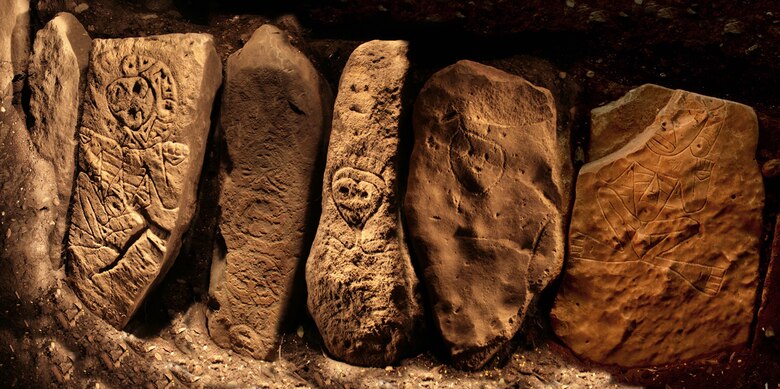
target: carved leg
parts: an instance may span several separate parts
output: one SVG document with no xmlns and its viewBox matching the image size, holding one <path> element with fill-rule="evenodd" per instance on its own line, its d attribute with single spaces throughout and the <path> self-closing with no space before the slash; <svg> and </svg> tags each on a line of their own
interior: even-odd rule
<svg viewBox="0 0 780 389">
<path fill-rule="evenodd" d="M 653 221 L 647 223 L 637 231 L 632 240 L 632 245 L 637 255 L 644 260 L 651 261 L 657 256 L 666 253 L 692 237 L 699 232 L 699 223 L 694 219 L 687 217 L 679 217 L 681 218 Z"/>
<path fill-rule="evenodd" d="M 600 187 L 597 193 L 597 199 L 603 215 L 613 232 L 616 239 L 611 242 L 614 248 L 625 247 L 635 233 L 641 226 L 640 222 L 630 211 L 623 202 L 617 192 L 608 187 Z"/>
</svg>

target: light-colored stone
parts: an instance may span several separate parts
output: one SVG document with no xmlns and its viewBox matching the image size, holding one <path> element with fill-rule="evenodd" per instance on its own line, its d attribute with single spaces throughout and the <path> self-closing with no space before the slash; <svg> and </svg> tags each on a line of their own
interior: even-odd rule
<svg viewBox="0 0 780 389">
<path fill-rule="evenodd" d="M 30 13 L 29 0 L 0 0 L 0 95 L 5 97 L 20 93 L 24 82 L 30 50 L 30 33 L 29 29 Z M 13 103 L 18 104 L 19 100 Z"/>
<path fill-rule="evenodd" d="M 220 198 L 221 213 L 219 227 L 226 246 L 226 257 L 214 259 L 210 290 L 220 308 L 209 315 L 209 333 L 218 344 L 260 359 L 269 359 L 275 357 L 282 323 L 291 305 L 302 301 L 292 301 L 297 271 L 302 269 L 317 224 L 306 222 L 313 218 L 312 211 L 318 211 L 319 181 L 324 154 L 323 142 L 330 123 L 331 96 L 327 86 L 307 58 L 290 44 L 285 33 L 269 24 L 257 29 L 247 44 L 228 58 L 220 119 L 226 140 L 231 170 L 224 172 Z"/>
<path fill-rule="evenodd" d="M 70 257 L 70 278 L 76 292 L 89 308 L 118 329 L 125 325 L 149 291 L 165 274 L 175 258 L 181 243 L 181 237 L 191 221 L 209 127 L 213 99 L 221 81 L 221 65 L 210 34 L 172 34 L 161 36 L 94 41 L 90 58 L 90 67 L 79 132 L 78 173 L 71 205 L 71 219 L 67 247 Z"/>
<path fill-rule="evenodd" d="M 405 203 L 406 220 L 431 301 L 435 320 L 456 365 L 472 369 L 479 368 L 492 357 L 499 348 L 515 335 L 522 324 L 527 308 L 541 290 L 559 274 L 563 261 L 563 215 L 569 207 L 562 199 L 561 163 L 570 154 L 558 152 L 555 103 L 550 91 L 535 86 L 524 79 L 475 62 L 461 61 L 434 74 L 426 83 L 416 101 L 413 120 L 415 136 Z"/>
<path fill-rule="evenodd" d="M 11 296 L 27 301 L 43 297 L 49 288 L 53 285 L 54 275 L 49 257 L 51 243 L 49 239 L 54 228 L 57 193 L 54 169 L 49 162 L 39 157 L 30 139 L 23 120 L 11 105 L 0 103 L 0 176 L 0 261 L 3 269 L 0 273 L 0 298 Z"/>
<path fill-rule="evenodd" d="M 57 189 L 55 229 L 50 239 L 52 243 L 50 256 L 55 267 L 59 267 L 63 242 L 67 227 L 67 214 L 73 185 L 77 145 L 76 134 L 78 115 L 83 93 L 91 40 L 83 27 L 74 16 L 62 12 L 37 32 L 29 67 L 30 101 L 30 113 L 34 123 L 30 131 L 31 140 L 40 156 L 51 163 L 54 170 Z"/>
<path fill-rule="evenodd" d="M 660 110 L 665 106 L 674 91 L 667 88 L 652 84 L 646 84 L 628 92 L 626 95 L 615 101 L 593 110 L 592 115 L 589 146 L 587 156 L 589 161 L 597 160 L 616 151 L 624 146 L 636 136 L 638 132 L 652 124 Z"/>
<path fill-rule="evenodd" d="M 409 65 L 406 55 L 408 43 L 401 41 L 372 41 L 359 46 L 350 56 L 341 78 L 335 108 L 322 192 L 323 210 L 316 236 L 306 267 L 306 278 L 308 289 L 308 308 L 322 335 L 327 348 L 334 357 L 356 365 L 386 366 L 393 363 L 409 350 L 422 315 L 417 281 L 404 239 L 397 188 L 399 125 L 402 106 L 401 95 Z"/>
<path fill-rule="evenodd" d="M 580 170 L 569 236 L 569 257 L 563 281 L 551 315 L 555 333 L 580 356 L 601 363 L 629 366 L 661 365 L 689 360 L 712 353 L 743 348 L 749 338 L 757 291 L 761 216 L 764 200 L 763 184 L 755 158 L 758 133 L 756 116 L 752 109 L 740 104 L 676 90 L 648 127 L 635 129 L 635 135 L 619 150 L 586 165 Z M 606 124 L 600 136 L 610 137 L 624 130 L 623 122 L 641 122 L 636 119 L 615 115 Z M 606 115 L 605 110 L 596 110 L 593 115 Z M 651 95 L 647 104 L 654 104 Z"/>
</svg>

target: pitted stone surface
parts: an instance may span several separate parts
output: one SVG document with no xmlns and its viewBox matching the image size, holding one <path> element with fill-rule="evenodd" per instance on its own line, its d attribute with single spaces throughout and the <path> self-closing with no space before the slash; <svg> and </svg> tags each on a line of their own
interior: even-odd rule
<svg viewBox="0 0 780 389">
<path fill-rule="evenodd" d="M 632 139 L 618 150 L 586 165 L 580 170 L 569 238 L 569 256 L 563 282 L 551 314 L 555 333 L 580 356 L 600 363 L 634 366 L 660 365 L 694 359 L 707 354 L 741 348 L 748 342 L 758 284 L 759 239 L 764 198 L 763 185 L 755 157 L 758 133 L 756 117 L 751 107 L 676 89 L 647 128 L 637 128 Z M 641 122 L 636 118 L 611 115 L 600 136 L 610 137 L 627 122 Z M 594 110 L 594 116 L 609 115 L 610 110 Z M 654 104 L 652 94 L 646 103 Z"/>
<path fill-rule="evenodd" d="M 481 367 L 521 326 L 528 306 L 537 294 L 559 274 L 563 259 L 563 214 L 568 206 L 563 202 L 561 167 L 568 153 L 560 153 L 557 145 L 555 103 L 549 91 L 535 86 L 524 79 L 475 62 L 461 61 L 434 74 L 421 91 L 416 102 L 413 120 L 415 137 L 406 196 L 405 210 L 415 252 L 420 260 L 436 323 L 456 364 L 473 369 Z"/>
<path fill-rule="evenodd" d="M 228 58 L 220 121 L 225 134 L 231 168 L 223 174 L 220 205 L 221 211 L 219 227 L 227 249 L 225 258 L 215 258 L 212 267 L 211 293 L 220 308 L 208 315 L 209 333 L 218 344 L 260 359 L 269 359 L 275 357 L 282 323 L 292 304 L 300 304 L 304 301 L 292 301 L 294 292 L 296 273 L 306 259 L 316 223 L 311 213 L 319 207 L 312 193 L 320 189 L 315 183 L 315 176 L 322 177 L 321 163 L 324 158 L 323 141 L 330 122 L 331 97 L 328 88 L 310 62 L 301 52 L 292 46 L 284 32 L 268 24 L 257 29 L 247 44 Z"/>
<path fill-rule="evenodd" d="M 212 102 L 221 81 L 221 67 L 210 34 L 172 34 L 145 38 L 97 40 L 93 43 L 82 118 L 78 132 L 78 170 L 75 189 L 71 202 L 71 221 L 67 245 L 70 261 L 70 278 L 76 292 L 89 308 L 118 329 L 124 326 L 152 287 L 163 277 L 175 258 L 194 210 L 196 193 L 209 127 Z"/>
<path fill-rule="evenodd" d="M 38 155 L 30 139 L 24 121 L 13 107 L 0 102 L 0 175 L 0 261 L 4 265 L 0 275 L 0 298 L 15 296 L 19 299 L 29 300 L 42 297 L 54 283 L 55 279 L 49 255 L 52 250 L 50 237 L 54 228 L 56 217 L 54 211 L 57 197 L 55 173 L 50 163 Z"/>
<path fill-rule="evenodd" d="M 371 41 L 360 46 L 352 53 L 343 72 L 335 105 L 322 194 L 323 210 L 316 236 L 306 266 L 306 278 L 308 289 L 308 308 L 318 327 L 329 352 L 337 358 L 356 365 L 387 366 L 409 351 L 422 315 L 417 282 L 404 239 L 397 188 L 399 125 L 401 110 L 401 94 L 409 64 L 406 56 L 408 43 L 400 41 Z"/>
<path fill-rule="evenodd" d="M 19 104 L 18 96 L 24 84 L 24 78 L 26 74 L 28 61 L 30 53 L 30 7 L 29 0 L 0 0 L 0 96 L 7 97 L 15 96 L 14 104 Z"/>
<path fill-rule="evenodd" d="M 52 163 L 54 169 L 57 189 L 55 229 L 50 239 L 52 243 L 50 256 L 55 266 L 59 267 L 61 256 L 61 247 L 67 228 L 67 215 L 73 184 L 77 145 L 76 135 L 78 115 L 84 89 L 91 40 L 84 28 L 72 14 L 60 13 L 37 32 L 29 67 L 30 101 L 30 111 L 34 124 L 30 130 L 31 139 L 41 157 Z"/>
</svg>

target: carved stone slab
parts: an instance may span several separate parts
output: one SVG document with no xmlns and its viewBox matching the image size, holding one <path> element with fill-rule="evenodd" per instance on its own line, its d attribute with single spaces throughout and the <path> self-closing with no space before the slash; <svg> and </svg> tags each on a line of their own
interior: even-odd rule
<svg viewBox="0 0 780 389">
<path fill-rule="evenodd" d="M 73 185 L 76 151 L 78 146 L 76 133 L 79 108 L 81 104 L 89 58 L 91 40 L 84 28 L 72 14 L 60 13 L 37 32 L 29 66 L 30 104 L 30 112 L 34 122 L 30 132 L 31 139 L 41 157 L 51 162 L 54 169 L 57 189 L 56 210 L 56 226 L 51 238 L 51 257 L 58 268 L 61 256 L 61 247 L 67 228 L 67 216 Z"/>
<path fill-rule="evenodd" d="M 75 190 L 71 202 L 71 219 L 67 247 L 70 258 L 70 278 L 76 292 L 89 308 L 117 328 L 124 326 L 152 287 L 162 278 L 176 256 L 181 242 L 181 236 L 188 226 L 195 207 L 195 198 L 209 127 L 212 103 L 221 79 L 221 66 L 209 34 L 173 34 L 144 38 L 95 40 L 92 47 L 87 89 L 79 132 L 78 171 Z"/>
<path fill-rule="evenodd" d="M 583 167 L 580 172 L 569 236 L 569 256 L 563 281 L 552 312 L 555 333 L 580 356 L 602 363 L 629 366 L 659 365 L 693 359 L 710 353 L 743 347 L 748 340 L 754 309 L 758 276 L 759 238 L 764 197 L 762 181 L 754 158 L 758 134 L 756 116 L 752 109 L 741 104 L 676 90 L 646 128 L 636 130 L 636 135 L 620 149 Z M 612 116 L 616 127 L 637 119 Z M 612 136 L 612 130 L 602 131 L 602 136 Z M 594 111 L 594 115 L 604 115 L 605 111 Z"/>
<path fill-rule="evenodd" d="M 461 61 L 434 74 L 424 86 L 415 104 L 414 117 L 415 146 L 412 155 L 405 208 L 409 229 L 431 299 L 435 321 L 454 360 L 460 366 L 473 369 L 481 367 L 520 327 L 530 302 L 560 271 L 563 261 L 563 241 L 562 212 L 568 208 L 562 200 L 561 161 L 569 155 L 557 152 L 555 103 L 549 91 L 535 86 L 524 79 L 475 62 Z"/>
<path fill-rule="evenodd" d="M 410 347 L 422 310 L 417 289 L 417 281 L 404 240 L 397 191 L 398 133 L 402 89 L 409 65 L 406 57 L 407 43 L 402 41 L 371 41 L 360 46 L 352 53 L 342 75 L 336 100 L 322 194 L 323 210 L 316 236 L 306 267 L 306 278 L 308 289 L 308 308 L 322 335 L 326 346 L 332 355 L 351 364 L 381 366 L 393 363 Z"/>
<path fill-rule="evenodd" d="M 324 154 L 323 144 L 326 129 L 330 124 L 331 96 L 327 86 L 307 58 L 290 44 L 285 33 L 269 24 L 258 28 L 244 47 L 228 58 L 221 112 L 221 125 L 225 133 L 231 167 L 222 179 L 220 230 L 226 245 L 226 257 L 213 259 L 211 294 L 220 307 L 208 317 L 209 334 L 220 345 L 262 359 L 269 359 L 276 355 L 280 326 L 291 304 L 296 270 L 302 269 L 316 225 L 316 220 L 308 223 L 311 212 L 319 207 L 312 192 L 319 191 L 319 183 L 313 178 L 320 175 Z"/>
</svg>

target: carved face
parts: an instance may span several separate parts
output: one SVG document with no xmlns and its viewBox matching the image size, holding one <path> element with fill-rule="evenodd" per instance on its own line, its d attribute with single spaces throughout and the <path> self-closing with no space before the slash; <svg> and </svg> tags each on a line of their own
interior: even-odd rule
<svg viewBox="0 0 780 389">
<path fill-rule="evenodd" d="M 452 137 L 449 154 L 451 170 L 460 183 L 469 191 L 479 194 L 486 192 L 499 181 L 503 173 L 505 161 L 505 151 L 499 144 L 475 134 L 465 131 L 457 131 Z"/>
<path fill-rule="evenodd" d="M 155 96 L 153 91 L 147 80 L 141 77 L 136 76 L 119 78 L 110 84 L 107 89 L 107 97 L 109 108 L 116 119 L 126 126 L 133 130 L 137 130 L 150 119 L 154 111 L 155 103 Z"/>
<path fill-rule="evenodd" d="M 378 209 L 382 201 L 384 184 L 381 178 L 372 173 L 352 168 L 342 168 L 336 172 L 333 176 L 331 187 L 333 199 L 337 209 L 341 216 L 349 225 L 362 229 L 370 218 Z"/>
</svg>

